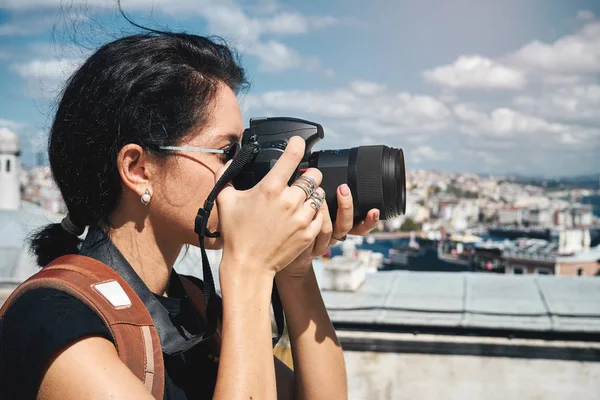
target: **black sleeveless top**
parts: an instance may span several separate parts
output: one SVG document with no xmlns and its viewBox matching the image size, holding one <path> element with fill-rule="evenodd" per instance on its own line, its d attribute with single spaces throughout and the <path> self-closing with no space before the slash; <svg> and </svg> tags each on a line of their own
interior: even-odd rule
<svg viewBox="0 0 600 400">
<path fill-rule="evenodd" d="M 84 337 L 100 336 L 112 341 L 110 333 L 100 318 L 84 304 L 69 295 L 54 289 L 39 288 L 29 291 L 16 300 L 7 311 L 0 325 L 0 397 L 19 399 L 36 399 L 43 372 L 53 358 L 64 348 Z M 212 397 L 216 383 L 218 362 L 206 356 L 205 342 L 201 342 L 202 327 L 197 314 L 187 296 L 177 273 L 173 270 L 169 281 L 168 298 L 153 294 L 106 235 L 101 230 L 90 230 L 83 244 L 81 254 L 97 259 L 114 269 L 130 284 L 149 310 L 161 339 L 165 368 L 165 400 L 186 400 Z M 202 290 L 202 281 L 193 277 L 186 277 L 199 286 Z"/>
</svg>

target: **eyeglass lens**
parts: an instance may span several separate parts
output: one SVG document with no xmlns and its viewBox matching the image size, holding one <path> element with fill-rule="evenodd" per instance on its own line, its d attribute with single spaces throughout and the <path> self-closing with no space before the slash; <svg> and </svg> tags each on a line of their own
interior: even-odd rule
<svg viewBox="0 0 600 400">
<path fill-rule="evenodd" d="M 234 158 L 241 147 L 239 143 L 234 143 L 236 144 L 233 144 L 227 149 L 225 153 L 227 161 L 228 161 Z"/>
</svg>

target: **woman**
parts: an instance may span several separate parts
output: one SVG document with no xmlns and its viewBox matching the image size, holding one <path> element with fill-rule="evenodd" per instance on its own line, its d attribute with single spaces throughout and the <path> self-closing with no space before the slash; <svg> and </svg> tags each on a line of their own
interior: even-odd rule
<svg viewBox="0 0 600 400">
<path fill-rule="evenodd" d="M 246 86 L 244 72 L 227 46 L 200 36 L 184 34 L 148 34 L 126 37 L 105 45 L 89 58 L 67 82 L 48 138 L 51 169 L 68 209 L 67 224 L 51 224 L 33 238 L 31 247 L 42 267 L 61 255 L 79 253 L 103 262 L 123 275 L 130 285 L 139 280 L 150 298 L 143 301 L 154 319 L 168 316 L 164 331 L 177 332 L 189 325 L 192 313 L 173 266 L 184 245 L 199 245 L 194 229 L 195 215 L 238 148 L 244 128 L 236 94 Z M 348 233 L 365 234 L 377 224 L 379 212 L 373 209 L 360 225 L 353 227 L 352 197 L 346 184 L 338 188 L 339 210 L 334 227 L 325 206 L 319 209 L 299 185 L 286 185 L 304 153 L 303 140 L 293 137 L 283 155 L 265 178 L 250 191 L 237 191 L 230 185 L 220 192 L 208 223 L 209 231 L 220 231 L 221 238 L 207 238 L 207 248 L 224 249 L 219 271 L 223 310 L 220 357 L 208 360 L 196 345 L 181 352 L 163 348 L 165 369 L 165 399 L 231 398 L 346 398 L 346 379 L 343 355 L 319 292 L 312 266 L 313 258 L 326 252 L 329 246 Z M 55 289 L 33 289 L 16 300 L 6 312 L 0 330 L 0 393 L 8 398 L 69 399 L 140 399 L 152 398 L 144 386 L 120 360 L 106 328 L 97 315 L 79 301 Z M 274 278 L 277 284 L 286 315 L 294 362 L 294 373 L 273 357 L 269 305 Z M 164 149 L 165 145 L 225 151 L 210 153 Z M 304 174 L 319 185 L 322 174 L 312 168 Z M 77 236 L 87 227 L 89 231 L 83 244 Z"/>
</svg>

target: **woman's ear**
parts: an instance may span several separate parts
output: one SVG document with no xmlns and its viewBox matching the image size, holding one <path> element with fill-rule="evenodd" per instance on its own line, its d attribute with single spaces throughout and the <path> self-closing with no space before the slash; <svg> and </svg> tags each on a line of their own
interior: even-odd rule
<svg viewBox="0 0 600 400">
<path fill-rule="evenodd" d="M 152 164 L 147 152 L 140 146 L 136 144 L 126 144 L 120 151 L 117 158 L 117 163 L 119 174 L 124 185 L 140 196 L 147 190 L 152 191 L 150 179 L 153 171 Z"/>
</svg>

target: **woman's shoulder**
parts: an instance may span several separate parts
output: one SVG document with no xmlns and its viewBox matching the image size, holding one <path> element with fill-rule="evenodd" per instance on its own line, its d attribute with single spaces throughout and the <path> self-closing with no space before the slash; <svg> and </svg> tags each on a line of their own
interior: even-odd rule
<svg viewBox="0 0 600 400">
<path fill-rule="evenodd" d="M 14 398 L 33 398 L 38 385 L 43 371 L 54 356 L 61 350 L 84 337 L 93 336 L 100 336 L 112 341 L 110 332 L 98 315 L 79 300 L 59 290 L 50 288 L 36 288 L 25 292 L 8 307 L 0 323 L 0 390 L 10 390 Z M 10 382 L 10 387 L 2 388 L 6 382 Z"/>
<path fill-rule="evenodd" d="M 95 327 L 97 322 L 108 332 L 99 316 L 82 302 L 71 295 L 54 288 L 39 287 L 25 292 L 12 302 L 4 314 L 0 328 L 0 339 L 4 344 L 6 338 L 10 338 L 15 333 L 22 331 L 29 336 L 37 336 L 39 340 L 44 338 L 46 333 L 57 330 L 62 331 L 70 330 L 74 328 L 87 330 L 91 321 Z M 32 331 L 32 328 L 39 328 L 37 332 Z"/>
</svg>

